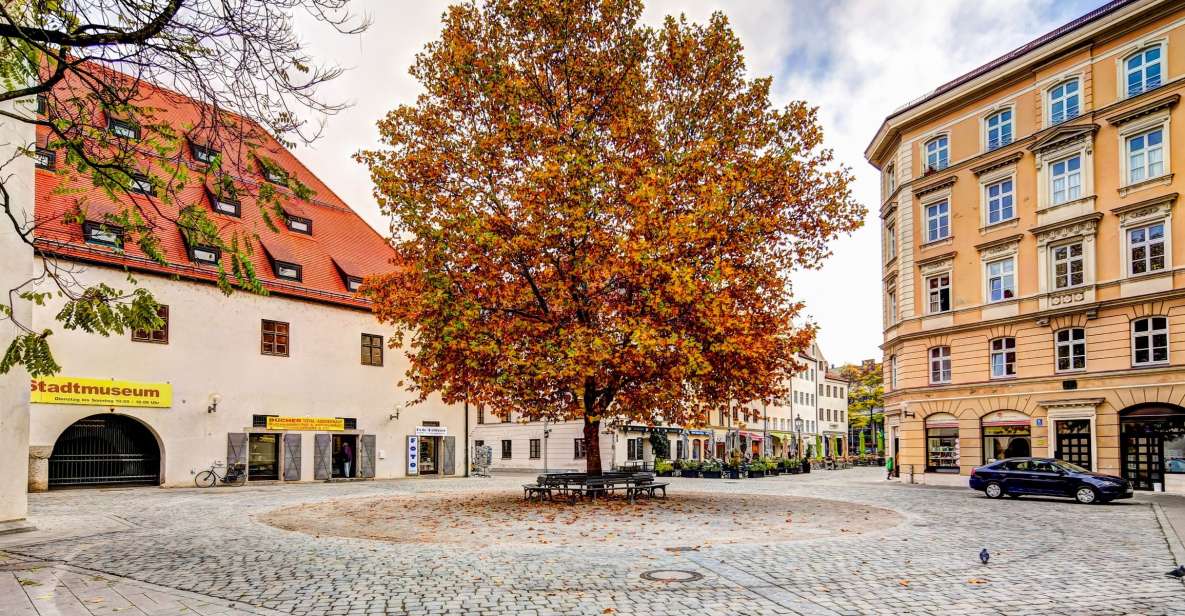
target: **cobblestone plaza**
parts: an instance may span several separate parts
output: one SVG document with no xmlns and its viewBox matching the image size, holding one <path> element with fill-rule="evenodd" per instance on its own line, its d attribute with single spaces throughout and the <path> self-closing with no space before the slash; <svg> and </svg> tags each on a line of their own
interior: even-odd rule
<svg viewBox="0 0 1185 616">
<path fill-rule="evenodd" d="M 492 494 L 516 494 L 522 475 L 486 479 L 412 480 L 209 489 L 137 489 L 63 491 L 33 496 L 31 506 L 38 532 L 0 537 L 0 615 L 62 614 L 201 614 L 276 613 L 306 615 L 391 614 L 1140 614 L 1185 614 L 1185 585 L 1162 575 L 1174 566 L 1175 535 L 1166 535 L 1163 508 L 1147 497 L 1096 507 L 1049 499 L 990 501 L 969 490 L 888 484 L 876 468 L 754 480 L 673 480 L 671 499 L 728 501 L 760 496 L 785 495 L 790 518 L 801 503 L 833 500 L 830 523 L 807 518 L 800 539 L 772 538 L 768 519 L 752 522 L 731 512 L 727 524 L 752 526 L 741 542 L 673 547 L 670 525 L 661 527 L 652 547 L 599 541 L 629 529 L 606 526 L 584 546 L 517 543 L 459 547 L 446 536 L 477 531 L 453 520 L 400 543 L 281 530 L 260 520 L 266 512 L 338 499 L 401 498 L 431 502 L 444 496 L 479 499 Z M 857 530 L 865 515 L 880 510 L 895 525 L 883 530 Z M 641 504 L 634 523 L 614 516 L 613 525 L 639 525 L 656 512 Z M 510 519 L 507 533 L 526 523 L 546 537 L 548 527 Z M 989 566 L 980 565 L 977 555 L 986 546 L 993 555 Z"/>
</svg>

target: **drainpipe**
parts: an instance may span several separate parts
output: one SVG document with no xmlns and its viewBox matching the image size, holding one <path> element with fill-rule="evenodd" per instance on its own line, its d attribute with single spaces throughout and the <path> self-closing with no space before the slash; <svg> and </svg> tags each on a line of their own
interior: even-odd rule
<svg viewBox="0 0 1185 616">
<path fill-rule="evenodd" d="M 463 404 L 464 410 L 464 418 L 465 448 L 464 459 L 465 477 L 470 477 L 470 451 L 472 446 L 471 441 L 471 435 L 469 431 L 469 404 L 466 396 Z"/>
</svg>

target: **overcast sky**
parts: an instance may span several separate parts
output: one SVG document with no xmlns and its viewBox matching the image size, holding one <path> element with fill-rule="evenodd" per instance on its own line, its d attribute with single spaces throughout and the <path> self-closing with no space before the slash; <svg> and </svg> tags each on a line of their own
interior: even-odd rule
<svg viewBox="0 0 1185 616">
<path fill-rule="evenodd" d="M 869 208 L 868 222 L 861 230 L 834 243 L 834 253 L 822 270 L 794 274 L 795 295 L 805 301 L 810 318 L 820 326 L 820 344 L 829 362 L 842 363 L 880 356 L 881 324 L 877 172 L 863 160 L 863 150 L 884 117 L 896 107 L 1104 3 L 1100 0 L 741 0 L 730 1 L 650 0 L 644 18 L 656 24 L 667 14 L 685 13 L 692 20 L 702 22 L 715 10 L 726 13 L 745 47 L 748 69 L 752 76 L 773 76 L 775 104 L 801 99 L 819 107 L 827 145 L 856 176 L 855 196 Z M 448 2 L 423 0 L 358 0 L 357 7 L 372 17 L 373 27 L 361 36 L 344 37 L 304 24 L 301 33 L 314 57 L 348 67 L 349 71 L 322 92 L 330 100 L 353 102 L 353 107 L 328 119 L 323 139 L 296 152 L 310 168 L 374 227 L 388 235 L 388 224 L 375 205 L 367 171 L 349 157 L 355 152 L 378 144 L 375 122 L 396 105 L 412 103 L 420 88 L 407 72 L 417 51 L 439 35 L 441 15 Z"/>
</svg>

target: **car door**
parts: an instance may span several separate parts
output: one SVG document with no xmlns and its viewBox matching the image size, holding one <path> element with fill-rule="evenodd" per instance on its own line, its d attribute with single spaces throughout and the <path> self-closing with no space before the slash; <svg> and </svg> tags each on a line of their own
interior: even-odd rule
<svg viewBox="0 0 1185 616">
<path fill-rule="evenodd" d="M 1001 484 L 1005 492 L 1011 494 L 1031 494 L 1033 487 L 1028 476 L 1030 468 L 1030 462 L 1027 460 L 1017 460 L 1004 463 L 1001 475 Z"/>
<path fill-rule="evenodd" d="M 1031 493 L 1047 495 L 1063 495 L 1068 493 L 1067 479 L 1052 462 L 1035 460 L 1030 462 L 1026 480 L 1031 486 Z"/>
</svg>

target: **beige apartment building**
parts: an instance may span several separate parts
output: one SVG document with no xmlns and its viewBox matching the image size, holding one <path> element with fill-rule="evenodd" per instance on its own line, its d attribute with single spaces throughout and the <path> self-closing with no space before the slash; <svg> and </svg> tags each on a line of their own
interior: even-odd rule
<svg viewBox="0 0 1185 616">
<path fill-rule="evenodd" d="M 1179 101 L 1185 86 L 1185 4 L 1153 0 L 1116 0 L 943 86 L 886 117 L 865 155 L 882 173 L 885 405 L 888 444 L 904 482 L 962 484 L 975 466 L 1009 456 L 1055 456 L 1100 472 L 1123 475 L 1139 489 L 1185 492 L 1185 220 L 1178 197 L 1185 189 L 1185 111 Z"/>
</svg>

